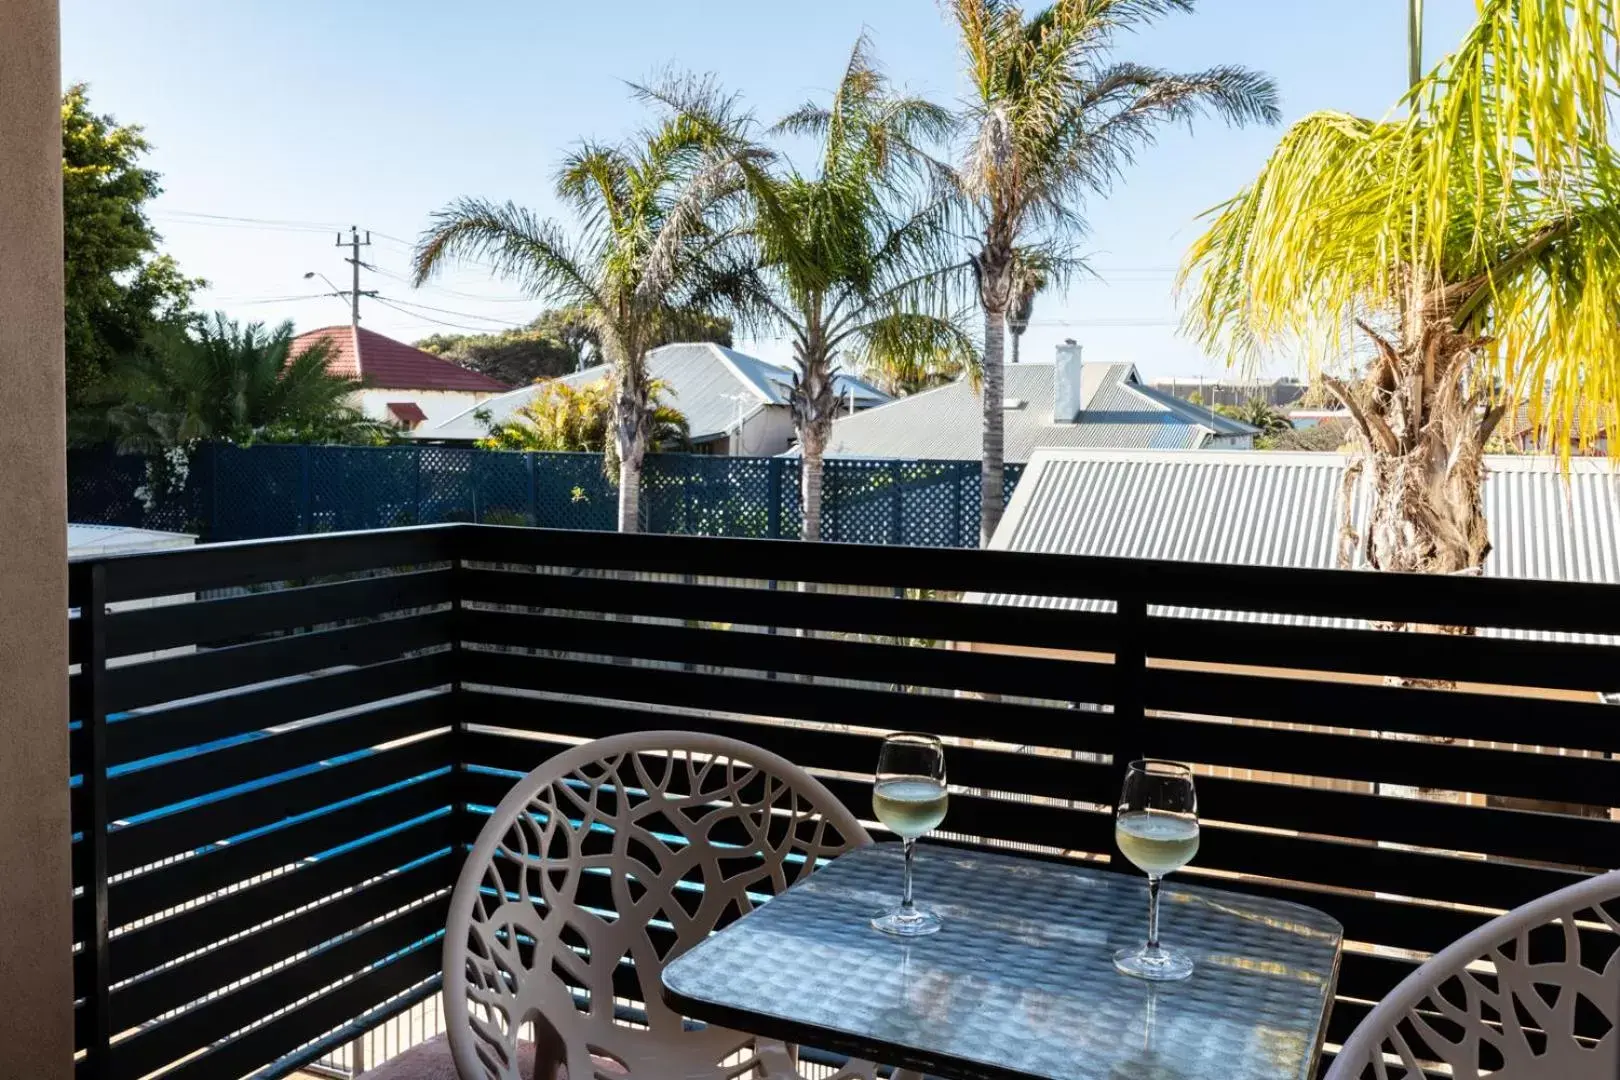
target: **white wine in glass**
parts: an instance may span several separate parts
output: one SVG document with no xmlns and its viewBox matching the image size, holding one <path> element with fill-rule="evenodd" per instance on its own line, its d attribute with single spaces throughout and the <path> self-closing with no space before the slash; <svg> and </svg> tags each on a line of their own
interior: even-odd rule
<svg viewBox="0 0 1620 1080">
<path fill-rule="evenodd" d="M 1198 852 L 1200 834 L 1195 789 L 1191 769 L 1178 763 L 1147 759 L 1129 764 L 1116 819 L 1116 842 L 1127 859 L 1149 876 L 1148 937 L 1144 945 L 1123 949 L 1114 954 L 1114 966 L 1124 974 L 1157 981 L 1183 980 L 1191 975 L 1195 967 L 1189 955 L 1162 947 L 1158 932 L 1159 888 L 1162 877 L 1187 865 Z"/>
<path fill-rule="evenodd" d="M 947 813 L 948 799 L 942 742 L 932 735 L 904 733 L 887 737 L 880 752 L 873 792 L 874 814 L 883 825 L 902 839 L 904 850 L 904 878 L 901 905 L 872 919 L 872 925 L 883 932 L 903 936 L 917 936 L 937 932 L 942 924 L 935 913 L 917 908 L 912 898 L 912 866 L 916 840 L 940 825 Z"/>
</svg>

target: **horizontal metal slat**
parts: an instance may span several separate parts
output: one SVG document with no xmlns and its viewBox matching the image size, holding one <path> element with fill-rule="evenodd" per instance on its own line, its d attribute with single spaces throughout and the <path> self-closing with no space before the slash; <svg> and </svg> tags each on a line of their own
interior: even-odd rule
<svg viewBox="0 0 1620 1080">
<path fill-rule="evenodd" d="M 797 542 L 468 526 L 460 548 L 461 558 L 487 562 L 892 587 L 905 586 L 955 591 L 1111 599 L 1132 594 L 1149 604 L 1454 625 L 1508 626 L 1552 631 L 1620 634 L 1620 585 L 1496 579 L 1198 563 L 1035 553 L 845 544 L 820 546 L 806 554 Z"/>
<path fill-rule="evenodd" d="M 454 778 L 446 772 L 427 780 L 365 799 L 357 803 L 223 846 L 209 848 L 203 854 L 112 883 L 108 891 L 111 925 L 121 926 L 182 904 L 205 898 L 221 890 L 443 808 L 451 802 Z"/>
<path fill-rule="evenodd" d="M 372 708 L 288 731 L 273 733 L 190 757 L 179 758 L 112 777 L 107 780 L 110 814 L 113 819 L 129 818 L 243 784 L 257 782 L 289 770 L 314 765 L 447 725 L 448 694 L 438 694 Z"/>
<path fill-rule="evenodd" d="M 113 873 L 134 869 L 262 828 L 272 826 L 294 816 L 327 808 L 345 800 L 446 767 L 445 737 L 437 736 L 351 762 L 334 766 L 112 832 L 109 837 L 109 862 Z"/>
<path fill-rule="evenodd" d="M 442 930 L 448 905 L 447 899 L 426 904 L 370 927 L 346 939 L 115 1044 L 106 1080 L 134 1080 L 207 1046 L 301 998 Z M 223 1076 L 241 1073 L 210 1071 L 220 1065 L 215 1060 L 208 1071 L 192 1067 L 213 1058 L 211 1054 L 178 1067 L 176 1075 Z M 434 966 L 431 960 L 422 973 L 429 974 Z"/>
<path fill-rule="evenodd" d="M 448 642 L 451 611 L 379 621 L 369 624 L 277 638 L 261 642 L 171 656 L 110 668 L 106 676 L 109 712 L 121 711 L 230 690 L 272 680 L 306 675 L 346 665 L 364 665 L 398 658 L 410 652 L 442 646 Z"/>
<path fill-rule="evenodd" d="M 460 868 L 450 858 L 441 856 L 322 904 L 291 915 L 284 920 L 214 947 L 114 991 L 112 1000 L 114 1030 L 126 1030 L 230 986 L 245 975 L 262 971 L 279 963 L 301 964 L 300 954 L 452 885 L 453 873 Z"/>
<path fill-rule="evenodd" d="M 573 694 L 659 706 L 674 706 L 831 723 L 865 722 L 867 716 L 895 729 L 931 731 L 944 736 L 981 737 L 990 732 L 998 741 L 1106 753 L 1108 714 L 1050 706 L 1029 705 L 948 695 L 908 693 L 749 676 L 719 675 L 666 669 L 633 668 L 602 662 L 567 660 L 467 649 L 458 656 L 465 683 L 560 694 Z"/>
<path fill-rule="evenodd" d="M 456 628 L 464 641 L 707 665 L 937 687 L 978 692 L 1092 702 L 1112 701 L 1114 679 L 1111 665 L 1076 660 L 955 651 L 743 631 L 703 629 L 556 616 L 465 611 Z"/>
<path fill-rule="evenodd" d="M 1198 671 L 1157 666 L 1150 668 L 1146 681 L 1146 706 L 1152 709 L 1356 729 L 1373 729 L 1417 735 L 1539 745 L 1620 753 L 1620 725 L 1615 724 L 1615 707 L 1597 703 L 1516 695 L 1421 689 L 1333 679 L 1286 678 L 1255 672 Z"/>
<path fill-rule="evenodd" d="M 1051 755 L 954 746 L 946 750 L 946 767 L 952 785 L 1058 798 L 1109 803 L 1118 793 L 1118 777 L 1112 766 Z M 686 714 L 678 719 L 679 729 L 738 739 L 772 751 L 802 767 L 857 772 L 875 767 L 882 738 L 876 736 Z M 547 702 L 541 711 L 522 698 L 469 692 L 462 699 L 479 723 L 588 738 L 645 730 L 657 718 L 644 711 L 561 701 Z M 508 761 L 539 760 L 531 746 L 547 757 L 565 744 L 536 744 L 530 738 L 474 733 L 468 736 L 468 761 L 496 765 Z"/>
<path fill-rule="evenodd" d="M 1200 812 L 1210 818 L 1266 827 L 1367 840 L 1380 840 L 1445 850 L 1480 851 L 1484 854 L 1586 867 L 1620 865 L 1620 822 L 1558 814 L 1469 806 L 1217 777 L 1199 777 Z"/>
<path fill-rule="evenodd" d="M 406 609 L 444 604 L 454 599 L 454 570 L 439 568 L 252 593 L 240 596 L 175 603 L 111 613 L 108 619 L 108 649 L 111 657 L 192 645 L 205 645 L 277 631 L 328 624 Z"/>
<path fill-rule="evenodd" d="M 70 561 L 70 567 L 99 562 L 107 567 L 107 596 L 111 602 L 281 581 L 308 579 L 379 569 L 425 565 L 457 558 L 458 526 L 425 526 L 408 528 L 209 544 L 174 550 Z"/>
<path fill-rule="evenodd" d="M 448 685 L 456 677 L 450 652 L 433 652 L 225 693 L 203 700 L 125 716 L 108 724 L 107 735 L 110 764 L 119 765 L 374 702 L 403 694 Z"/>
<path fill-rule="evenodd" d="M 1147 620 L 1149 657 L 1318 671 L 1451 680 L 1597 692 L 1620 689 L 1620 647 L 1432 633 L 1400 633 L 1380 630 L 1336 629 L 1205 619 L 1156 617 Z"/>
<path fill-rule="evenodd" d="M 1592 758 L 1259 727 L 1217 722 L 1150 718 L 1145 724 L 1145 739 L 1174 759 L 1197 764 L 1310 775 L 1369 783 L 1460 790 L 1484 794 L 1544 799 L 1554 793 L 1560 802 L 1606 806 L 1620 802 L 1620 761 Z"/>
<path fill-rule="evenodd" d="M 1022 608 L 946 601 L 800 591 L 791 587 L 775 589 L 628 580 L 552 573 L 526 573 L 464 569 L 462 598 L 468 601 L 645 616 L 939 640 L 981 641 L 1020 645 L 1111 652 L 1117 639 L 1117 623 L 1112 615 L 1058 609 Z"/>
<path fill-rule="evenodd" d="M 121 982 L 226 938 L 454 844 L 451 819 L 448 814 L 424 821 L 330 857 L 302 863 L 290 871 L 231 892 L 217 895 L 194 906 L 113 938 L 109 957 L 113 981 Z"/>
</svg>

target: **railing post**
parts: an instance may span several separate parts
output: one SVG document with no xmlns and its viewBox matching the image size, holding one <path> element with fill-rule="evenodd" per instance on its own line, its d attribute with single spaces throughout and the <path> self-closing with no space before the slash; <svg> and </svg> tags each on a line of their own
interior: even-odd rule
<svg viewBox="0 0 1620 1080">
<path fill-rule="evenodd" d="M 1121 784 L 1128 763 L 1152 752 L 1145 742 L 1146 732 L 1145 714 L 1147 606 L 1141 593 L 1131 592 L 1117 598 L 1117 641 L 1115 651 L 1115 667 L 1114 732 L 1110 743 L 1115 771 Z"/>
<path fill-rule="evenodd" d="M 525 452 L 527 471 L 527 516 L 530 526 L 540 526 L 538 511 L 538 496 L 537 455 L 535 451 Z"/>
<path fill-rule="evenodd" d="M 782 518 L 781 509 L 783 478 L 783 471 L 789 459 L 774 457 L 767 460 L 767 537 L 773 539 L 782 539 Z"/>
<path fill-rule="evenodd" d="M 423 447 L 419 445 L 412 448 L 414 452 L 414 473 L 412 499 L 412 515 L 410 524 L 415 525 L 424 524 L 422 505 L 422 475 Z"/>
<path fill-rule="evenodd" d="M 312 497 L 311 486 L 310 447 L 306 444 L 299 446 L 299 467 L 300 471 L 299 488 L 299 530 L 302 534 L 311 532 Z"/>
<path fill-rule="evenodd" d="M 108 888 L 108 836 L 106 714 L 106 566 L 99 561 L 88 566 L 88 588 L 81 603 L 80 677 L 84 691 L 81 718 L 85 751 L 82 779 L 85 813 L 82 843 L 86 844 L 88 879 L 82 883 L 92 911 L 89 939 L 85 944 L 93 956 L 93 984 L 88 990 L 85 1007 L 90 1010 L 84 1076 L 109 1075 L 108 1056 L 111 1035 Z"/>
<path fill-rule="evenodd" d="M 902 475 L 900 462 L 894 461 L 890 466 L 892 484 L 891 525 L 891 543 L 897 545 L 903 544 L 903 535 L 904 523 L 902 491 Z"/>
<path fill-rule="evenodd" d="M 477 833 L 470 808 L 469 739 L 469 724 L 464 702 L 462 661 L 464 654 L 462 643 L 466 635 L 466 570 L 465 547 L 477 526 L 456 529 L 452 573 L 454 582 L 450 628 L 450 668 L 452 679 L 448 702 L 450 734 L 449 740 L 452 774 L 452 833 L 458 845 L 467 847 L 475 842 Z M 459 847 L 452 859 L 453 875 L 458 872 L 463 856 Z"/>
</svg>

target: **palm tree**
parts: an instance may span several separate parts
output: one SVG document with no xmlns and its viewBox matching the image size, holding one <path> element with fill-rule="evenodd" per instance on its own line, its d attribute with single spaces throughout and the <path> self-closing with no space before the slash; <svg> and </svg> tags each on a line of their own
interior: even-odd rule
<svg viewBox="0 0 1620 1080">
<path fill-rule="evenodd" d="M 1049 284 L 1048 271 L 1039 252 L 1022 252 L 1015 255 L 1014 279 L 1010 304 L 1006 313 L 1006 327 L 1012 338 L 1011 359 L 1012 364 L 1019 364 L 1021 339 L 1032 319 L 1034 303 L 1037 297 Z"/>
<path fill-rule="evenodd" d="M 771 128 L 771 134 L 814 139 L 818 149 L 812 171 L 801 171 L 777 155 L 774 170 L 759 170 L 744 182 L 750 197 L 744 226 L 758 256 L 757 287 L 743 298 L 738 316 L 787 333 L 793 342 L 795 374 L 789 402 L 801 455 L 801 538 L 820 539 L 823 455 L 840 404 L 834 380 L 847 359 L 852 367 L 917 364 L 924 356 L 966 358 L 973 349 L 950 305 L 953 193 L 945 182 L 950 170 L 927 155 L 926 148 L 948 136 L 953 123 L 949 111 L 919 98 L 895 94 L 873 58 L 864 34 L 855 44 L 830 104 L 806 103 Z M 747 127 L 725 127 L 671 93 L 664 98 L 721 136 L 746 141 Z M 770 154 L 755 147 L 755 161 Z"/>
<path fill-rule="evenodd" d="M 609 380 L 597 379 L 578 388 L 559 380 L 542 381 L 533 400 L 518 409 L 513 419 L 490 426 L 489 435 L 477 442 L 480 448 L 496 450 L 602 452 L 608 451 L 614 399 Z M 652 409 L 649 450 L 653 452 L 681 451 L 689 448 L 689 426 L 686 416 L 665 400 L 669 388 L 661 380 L 649 380 L 649 399 Z"/>
<path fill-rule="evenodd" d="M 566 159 L 557 177 L 556 194 L 579 216 L 580 232 L 572 241 L 558 225 L 514 204 L 466 197 L 439 211 L 418 243 L 414 258 L 414 282 L 425 283 L 448 259 L 488 260 L 497 272 L 539 298 L 577 308 L 592 322 L 603 357 L 612 370 L 614 447 L 618 464 L 619 529 L 638 532 L 641 468 L 652 434 L 652 403 L 644 356 L 671 327 L 692 311 L 705 309 L 737 282 L 736 237 L 714 227 L 716 208 L 735 192 L 737 172 L 753 169 L 752 149 L 713 139 L 711 130 L 673 114 L 653 128 L 622 144 L 587 143 Z M 717 98 L 707 82 L 690 82 L 686 90 L 718 117 L 730 117 L 731 102 Z"/>
<path fill-rule="evenodd" d="M 909 352 L 902 354 L 869 353 L 863 361 L 860 371 L 863 378 L 890 395 L 905 396 L 935 388 L 964 377 L 977 379 L 977 355 L 964 356 L 959 349 L 944 347 L 924 353 Z"/>
<path fill-rule="evenodd" d="M 983 363 L 984 447 L 981 486 L 981 540 L 988 544 L 1003 509 L 1003 363 L 1007 313 L 1014 304 L 1020 246 L 1045 251 L 1057 276 L 1073 264 L 1066 245 L 1084 229 L 1078 206 L 1087 194 L 1105 192 L 1140 148 L 1152 144 L 1158 127 L 1213 112 L 1233 124 L 1280 119 L 1276 91 L 1269 77 L 1229 65 L 1184 75 L 1106 59 L 1117 35 L 1139 28 L 1168 13 L 1192 11 L 1195 0 L 1058 0 L 1028 18 L 1014 0 L 948 0 L 958 28 L 971 91 L 964 108 L 966 147 L 960 171 L 963 191 L 977 219 L 976 249 L 972 259 L 984 322 Z"/>
<path fill-rule="evenodd" d="M 218 312 L 209 320 L 198 320 L 188 329 L 170 328 L 160 334 L 140 358 L 132 360 L 94 391 L 91 406 L 74 417 L 75 442 L 113 441 L 120 452 L 157 456 L 203 441 L 226 441 L 242 445 L 267 442 L 382 443 L 397 431 L 391 425 L 365 416 L 351 403 L 362 382 L 329 373 L 330 346 L 323 341 L 293 356 L 293 324 L 289 321 L 268 332 L 260 322 L 242 326 Z"/>
<path fill-rule="evenodd" d="M 1619 13 L 1611 0 L 1487 0 L 1463 44 L 1408 93 L 1406 114 L 1375 122 L 1339 113 L 1315 113 L 1290 128 L 1256 180 L 1221 208 L 1188 255 L 1185 274 L 1196 281 L 1187 319 L 1206 347 L 1239 362 L 1274 343 L 1303 344 L 1316 370 L 1345 357 L 1357 333 L 1368 349 L 1358 378 L 1323 372 L 1322 381 L 1351 414 L 1373 497 L 1364 553 L 1374 568 L 1442 573 L 1479 572 L 1490 546 L 1480 498 L 1484 447 L 1510 402 L 1525 397 L 1562 447 L 1620 419 L 1620 162 L 1607 121 L 1620 96 L 1614 61 Z"/>
</svg>

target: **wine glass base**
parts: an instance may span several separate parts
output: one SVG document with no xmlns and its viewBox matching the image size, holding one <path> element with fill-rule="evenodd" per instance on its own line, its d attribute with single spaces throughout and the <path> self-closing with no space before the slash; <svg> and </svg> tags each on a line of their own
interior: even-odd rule
<svg viewBox="0 0 1620 1080">
<path fill-rule="evenodd" d="M 1123 974 L 1151 981 L 1179 981 L 1189 978 L 1193 973 L 1195 966 L 1192 958 L 1184 953 L 1160 947 L 1150 950 L 1146 944 L 1117 951 L 1113 957 L 1114 968 Z"/>
<path fill-rule="evenodd" d="M 871 924 L 875 929 L 888 934 L 905 937 L 930 935 L 939 931 L 943 925 L 941 919 L 932 912 L 915 908 L 910 909 L 896 908 L 872 919 Z"/>
</svg>

